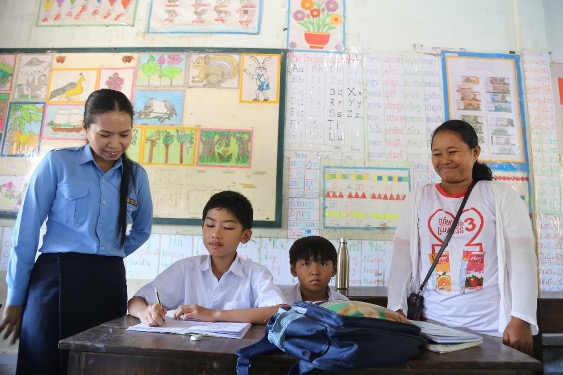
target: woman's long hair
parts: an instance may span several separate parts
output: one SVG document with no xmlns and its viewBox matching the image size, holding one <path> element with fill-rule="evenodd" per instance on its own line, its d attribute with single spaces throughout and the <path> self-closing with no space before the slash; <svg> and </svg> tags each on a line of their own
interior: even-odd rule
<svg viewBox="0 0 563 375">
<path fill-rule="evenodd" d="M 84 120 L 85 127 L 88 129 L 97 119 L 98 115 L 115 111 L 127 113 L 133 120 L 134 113 L 133 106 L 129 99 L 120 91 L 108 89 L 101 89 L 91 93 L 85 103 Z M 134 188 L 135 184 L 135 174 L 133 170 L 133 163 L 124 152 L 121 157 L 123 170 L 120 188 L 119 207 L 119 213 L 116 231 L 117 235 L 120 240 L 120 247 L 123 248 L 126 240 L 127 218 L 127 198 L 129 190 Z"/>
<path fill-rule="evenodd" d="M 467 122 L 460 120 L 448 120 L 436 128 L 431 136 L 432 142 L 436 134 L 445 131 L 449 131 L 457 133 L 465 144 L 466 143 L 471 149 L 473 149 L 478 146 L 478 137 L 473 127 Z M 475 181 L 485 180 L 489 181 L 493 180 L 493 174 L 491 169 L 484 163 L 477 161 L 473 164 L 472 177 Z"/>
</svg>

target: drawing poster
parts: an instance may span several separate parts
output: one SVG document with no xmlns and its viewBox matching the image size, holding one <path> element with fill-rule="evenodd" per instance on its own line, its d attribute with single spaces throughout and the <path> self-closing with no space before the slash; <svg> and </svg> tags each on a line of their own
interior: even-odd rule
<svg viewBox="0 0 563 375">
<path fill-rule="evenodd" d="M 114 25 L 129 26 L 134 26 L 135 14 L 137 6 L 137 0 L 41 0 L 39 6 L 37 17 L 36 25 L 40 27 L 47 26 L 110 26 Z"/>
</svg>

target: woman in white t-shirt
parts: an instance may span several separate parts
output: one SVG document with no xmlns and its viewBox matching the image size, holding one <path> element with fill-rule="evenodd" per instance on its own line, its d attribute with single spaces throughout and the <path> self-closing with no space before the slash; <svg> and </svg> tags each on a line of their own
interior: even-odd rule
<svg viewBox="0 0 563 375">
<path fill-rule="evenodd" d="M 478 161 L 481 150 L 476 132 L 469 123 L 459 120 L 448 120 L 438 127 L 432 135 L 432 163 L 441 180 L 440 184 L 431 184 L 415 189 L 408 197 L 396 231 L 393 243 L 394 248 L 388 285 L 388 308 L 402 313 L 407 311 L 407 296 L 419 288 L 444 240 L 466 192 L 473 180 L 478 181 L 470 194 L 455 231 L 422 293 L 424 300 L 423 317 L 451 326 L 468 328 L 483 334 L 502 337 L 504 344 L 528 354 L 532 353 L 532 335 L 537 334 L 536 305 L 538 290 L 535 245 L 528 209 L 516 191 L 507 184 L 493 180 L 491 168 Z"/>
</svg>

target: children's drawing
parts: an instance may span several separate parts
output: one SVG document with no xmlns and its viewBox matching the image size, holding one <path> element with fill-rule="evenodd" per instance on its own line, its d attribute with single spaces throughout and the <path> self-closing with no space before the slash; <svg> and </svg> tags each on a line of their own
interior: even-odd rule
<svg viewBox="0 0 563 375">
<path fill-rule="evenodd" d="M 137 161 L 135 162 L 140 162 L 140 158 L 141 144 L 140 140 L 141 138 L 141 128 L 143 127 L 135 126 L 133 128 L 132 136 L 132 140 L 129 147 L 126 152 L 127 156 L 132 160 Z"/>
<path fill-rule="evenodd" d="M 188 87 L 213 87 L 238 88 L 240 65 L 240 55 L 236 54 L 191 54 L 189 60 L 189 78 Z"/>
<path fill-rule="evenodd" d="M 48 90 L 47 101 L 51 103 L 84 103 L 90 93 L 94 91 L 97 87 L 98 69 L 52 69 Z"/>
<path fill-rule="evenodd" d="M 29 176 L 4 175 L 0 175 L 0 211 L 18 212 L 22 199 L 29 180 Z"/>
<path fill-rule="evenodd" d="M 48 77 L 51 66 L 51 55 L 43 54 L 33 55 L 21 54 L 19 60 L 19 65 L 16 71 L 15 84 L 13 90 L 14 99 L 19 100 L 45 100 L 47 89 Z"/>
<path fill-rule="evenodd" d="M 134 123 L 138 124 L 142 124 L 178 125 L 182 123 L 182 119 L 184 99 L 184 91 L 142 90 L 136 90 L 135 95 L 135 101 L 134 108 L 135 112 Z"/>
<path fill-rule="evenodd" d="M 134 17 L 137 1 L 133 0 L 94 0 L 42 0 L 39 9 L 37 21 L 37 26 L 69 26 L 92 25 L 102 25 L 106 26 L 113 25 L 134 25 Z"/>
<path fill-rule="evenodd" d="M 84 105 L 46 105 L 41 138 L 44 139 L 70 139 L 74 140 L 79 139 L 85 139 L 85 133 L 83 129 L 83 121 Z"/>
<path fill-rule="evenodd" d="M 39 152 L 41 123 L 42 123 L 44 108 L 44 103 L 11 102 L 9 109 L 2 149 L 2 156 L 24 156 L 28 157 L 37 156 Z"/>
<path fill-rule="evenodd" d="M 241 101 L 258 102 L 270 102 L 277 103 L 279 100 L 278 96 L 279 78 L 279 72 L 280 66 L 279 55 L 243 55 L 244 71 L 245 74 L 242 80 Z"/>
<path fill-rule="evenodd" d="M 123 92 L 132 102 L 133 100 L 133 86 L 135 78 L 135 68 L 101 68 L 100 71 L 100 77 L 98 87 L 99 89 L 104 88 L 108 88 L 114 90 Z"/>
<path fill-rule="evenodd" d="M 6 94 L 0 93 L 0 131 L 3 131 L 8 107 L 9 94 Z"/>
<path fill-rule="evenodd" d="M 151 0 L 148 33 L 234 33 L 259 34 L 262 0 Z"/>
<path fill-rule="evenodd" d="M 0 91 L 10 91 L 14 74 L 15 56 L 14 54 L 0 54 Z"/>
<path fill-rule="evenodd" d="M 253 134 L 251 130 L 231 130 L 201 129 L 198 148 L 199 152 L 198 159 L 198 165 L 203 166 L 251 167 L 251 158 Z"/>
<path fill-rule="evenodd" d="M 290 0 L 290 8 L 288 18 L 288 49 L 296 50 L 333 51 L 340 52 L 344 51 L 344 26 L 343 22 L 344 18 L 345 0 L 328 0 L 324 1 L 302 0 Z"/>
<path fill-rule="evenodd" d="M 137 86 L 183 86 L 185 77 L 186 55 L 182 54 L 173 53 L 171 54 L 148 54 L 140 55 L 137 76 Z"/>
<path fill-rule="evenodd" d="M 148 165 L 182 165 L 193 166 L 195 157 L 195 141 L 197 134 L 197 128 L 181 127 L 158 127 L 146 126 L 142 128 L 143 136 L 142 156 L 141 163 Z"/>
</svg>

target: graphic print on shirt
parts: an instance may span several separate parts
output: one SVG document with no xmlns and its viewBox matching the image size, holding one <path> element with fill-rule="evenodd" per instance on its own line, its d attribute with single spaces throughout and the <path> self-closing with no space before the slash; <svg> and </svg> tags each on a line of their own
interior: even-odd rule
<svg viewBox="0 0 563 375">
<path fill-rule="evenodd" d="M 452 236 L 468 240 L 464 244 L 463 249 L 454 253 L 462 257 L 461 261 L 459 285 L 462 293 L 467 292 L 480 290 L 483 286 L 484 262 L 484 252 L 482 243 L 476 241 L 484 226 L 484 221 L 483 216 L 479 211 L 474 208 L 469 208 L 464 210 Z M 437 242 L 432 244 L 432 248 L 430 254 L 428 254 L 430 262 L 433 262 L 455 218 L 455 215 L 443 209 L 438 209 L 428 218 L 428 229 Z M 440 291 L 449 292 L 452 290 L 452 273 L 450 265 L 450 250 L 449 245 L 441 255 L 436 265 L 434 272 L 434 284 L 436 289 Z"/>
</svg>

